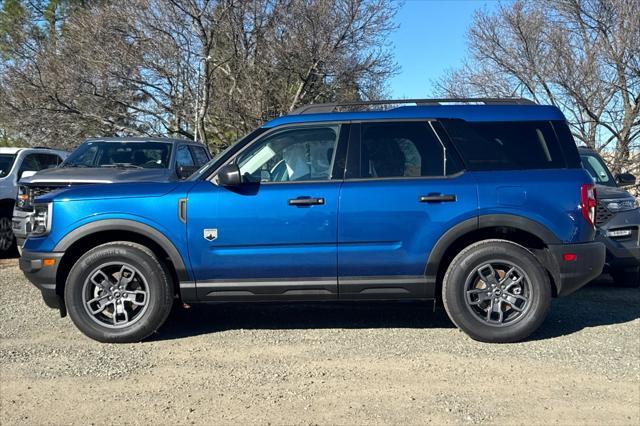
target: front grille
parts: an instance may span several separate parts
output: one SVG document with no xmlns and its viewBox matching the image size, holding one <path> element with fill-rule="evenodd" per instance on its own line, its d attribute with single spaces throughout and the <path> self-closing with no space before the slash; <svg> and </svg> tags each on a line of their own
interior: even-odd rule
<svg viewBox="0 0 640 426">
<path fill-rule="evenodd" d="M 30 187 L 29 194 L 29 199 L 33 202 L 36 198 L 44 195 L 50 192 L 63 188 L 67 187 L 65 186 L 33 186 L 35 187 Z"/>
<path fill-rule="evenodd" d="M 596 226 L 601 226 L 608 222 L 615 214 L 608 210 L 603 204 L 599 202 L 597 205 L 596 214 Z"/>
</svg>

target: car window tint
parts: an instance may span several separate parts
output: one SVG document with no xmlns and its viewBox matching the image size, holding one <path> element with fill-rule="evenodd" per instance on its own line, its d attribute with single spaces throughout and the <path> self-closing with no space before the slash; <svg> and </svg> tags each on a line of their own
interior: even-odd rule
<svg viewBox="0 0 640 426">
<path fill-rule="evenodd" d="M 209 158 L 204 148 L 195 146 L 191 146 L 191 150 L 197 167 L 199 167 L 208 162 Z"/>
<path fill-rule="evenodd" d="M 471 170 L 501 170 L 562 168 L 567 167 L 551 122 L 543 121 L 509 122 L 467 122 L 460 120 L 441 120 L 456 147 Z"/>
<path fill-rule="evenodd" d="M 51 154 L 36 154 L 37 156 L 38 162 L 41 169 L 55 168 L 60 164 L 61 160 L 57 155 Z"/>
<path fill-rule="evenodd" d="M 403 123 L 368 123 L 362 125 L 361 164 L 362 178 L 413 177 L 445 176 L 444 151 L 441 144 L 427 122 L 405 122 Z"/>
<path fill-rule="evenodd" d="M 190 151 L 186 145 L 181 145 L 178 149 L 176 155 L 176 162 L 177 166 L 193 167 L 195 165 Z"/>
<path fill-rule="evenodd" d="M 20 169 L 20 173 L 27 171 L 33 171 L 38 172 L 41 168 L 40 163 L 38 160 L 38 154 L 29 154 L 24 157 Z"/>
<path fill-rule="evenodd" d="M 339 126 L 320 126 L 288 129 L 267 136 L 238 157 L 237 163 L 245 180 L 255 182 L 279 182 L 317 180 L 326 180 L 330 179 L 333 157 L 339 134 Z"/>
</svg>

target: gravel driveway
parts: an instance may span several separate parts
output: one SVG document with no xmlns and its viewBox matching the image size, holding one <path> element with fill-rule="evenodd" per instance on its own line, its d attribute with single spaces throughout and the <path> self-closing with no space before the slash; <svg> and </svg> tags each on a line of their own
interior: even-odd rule
<svg viewBox="0 0 640 426">
<path fill-rule="evenodd" d="M 173 313 L 166 326 L 149 342 L 127 345 L 98 344 L 82 336 L 67 318 L 62 319 L 42 302 L 38 291 L 25 280 L 13 260 L 0 262 L 0 424 L 77 424 L 130 423 L 134 424 L 291 423 L 465 424 L 469 423 L 568 424 L 640 424 L 640 290 L 613 288 L 605 281 L 593 284 L 570 297 L 554 301 L 550 316 L 531 340 L 520 344 L 495 345 L 476 343 L 454 328 L 441 308 L 432 313 L 431 304 L 231 305 L 202 305 Z"/>
</svg>

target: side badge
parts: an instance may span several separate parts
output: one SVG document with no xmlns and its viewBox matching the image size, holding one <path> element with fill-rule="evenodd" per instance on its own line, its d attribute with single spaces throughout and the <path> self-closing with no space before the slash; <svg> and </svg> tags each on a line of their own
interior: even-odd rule
<svg viewBox="0 0 640 426">
<path fill-rule="evenodd" d="M 211 229 L 204 229 L 203 234 L 205 240 L 209 241 L 213 241 L 217 239 L 218 235 L 218 230 L 215 228 Z"/>
</svg>

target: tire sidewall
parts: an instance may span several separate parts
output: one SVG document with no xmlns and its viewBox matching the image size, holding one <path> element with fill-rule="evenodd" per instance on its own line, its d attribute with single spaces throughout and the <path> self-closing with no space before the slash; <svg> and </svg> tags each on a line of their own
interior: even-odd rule
<svg viewBox="0 0 640 426">
<path fill-rule="evenodd" d="M 549 308 L 551 296 L 551 292 L 549 280 L 545 270 L 532 253 L 523 247 L 516 244 L 504 241 L 493 241 L 478 245 L 462 252 L 454 259 L 446 276 L 443 291 L 443 296 L 447 312 L 454 323 L 474 339 L 489 342 L 513 342 L 521 340 L 527 337 L 541 325 L 545 318 Z M 510 262 L 521 268 L 530 280 L 529 284 L 531 291 L 529 306 L 521 318 L 510 324 L 500 327 L 492 326 L 485 323 L 467 307 L 465 291 L 466 280 L 470 274 L 484 263 L 501 260 Z"/>
<path fill-rule="evenodd" d="M 91 250 L 79 259 L 70 271 L 65 288 L 65 302 L 69 315 L 76 326 L 86 335 L 101 342 L 129 342 L 140 341 L 155 331 L 164 321 L 168 315 L 167 306 L 171 306 L 172 296 L 166 274 L 152 253 L 131 245 L 108 244 Z M 146 310 L 139 319 L 129 326 L 113 329 L 101 326 L 94 321 L 84 307 L 83 286 L 90 273 L 102 265 L 111 262 L 123 262 L 135 267 L 144 277 L 148 286 L 148 304 Z"/>
</svg>

